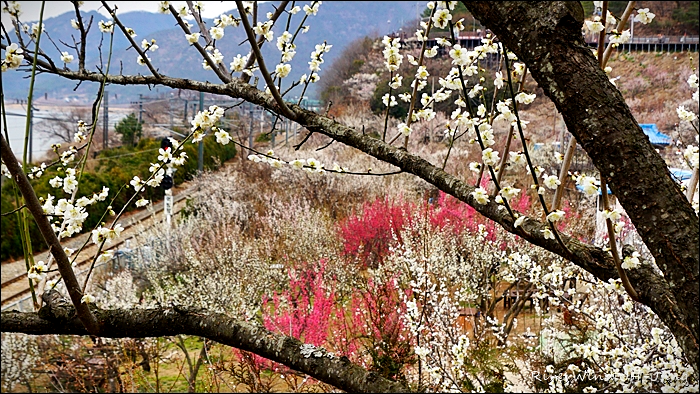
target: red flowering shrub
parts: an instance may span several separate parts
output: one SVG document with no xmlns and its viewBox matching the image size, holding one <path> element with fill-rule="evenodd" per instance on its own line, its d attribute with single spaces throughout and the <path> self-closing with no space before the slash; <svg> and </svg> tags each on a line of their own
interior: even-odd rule
<svg viewBox="0 0 700 394">
<path fill-rule="evenodd" d="M 392 201 L 388 199 L 378 199 L 370 203 L 365 203 L 360 213 L 352 215 L 340 224 L 339 232 L 344 242 L 343 254 L 348 257 L 358 258 L 363 267 L 375 267 L 382 262 L 389 252 L 389 248 L 397 242 L 401 242 L 400 231 L 410 218 L 410 212 L 415 211 L 415 206 L 402 200 Z"/>
</svg>

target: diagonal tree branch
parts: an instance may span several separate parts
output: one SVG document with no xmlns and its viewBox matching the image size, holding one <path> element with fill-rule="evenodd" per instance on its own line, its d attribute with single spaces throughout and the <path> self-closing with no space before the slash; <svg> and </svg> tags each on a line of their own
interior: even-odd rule
<svg viewBox="0 0 700 394">
<path fill-rule="evenodd" d="M 160 75 L 151 62 L 147 56 L 145 51 L 141 49 L 131 36 L 127 31 L 125 26 L 121 22 L 117 16 L 116 12 L 110 8 L 106 1 L 102 1 L 102 3 L 105 8 L 112 17 L 124 35 L 136 51 L 147 66 L 151 72 L 156 78 L 160 78 Z"/>
<path fill-rule="evenodd" d="M 77 306 L 76 311 L 78 317 L 89 333 L 96 335 L 100 332 L 100 325 L 88 308 L 86 304 L 81 302 L 82 294 L 80 290 L 80 286 L 72 269 L 69 259 L 54 232 L 47 218 L 43 213 L 42 207 L 29 181 L 24 173 L 4 136 L 0 135 L 0 156 L 7 167 L 24 198 L 27 207 L 32 214 L 39 229 L 57 262 L 58 268 L 68 291 L 72 302 Z"/>
</svg>

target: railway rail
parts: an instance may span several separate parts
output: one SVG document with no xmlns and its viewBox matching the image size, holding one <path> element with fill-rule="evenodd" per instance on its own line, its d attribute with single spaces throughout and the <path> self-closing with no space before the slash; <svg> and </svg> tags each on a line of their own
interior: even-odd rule
<svg viewBox="0 0 700 394">
<path fill-rule="evenodd" d="M 2 263 L 2 294 L 1 307 L 2 311 L 17 309 L 22 310 L 22 304 L 31 300 L 31 294 L 28 283 L 26 266 L 24 260 Z M 164 201 L 153 204 L 152 209 L 134 213 L 121 222 L 124 229 L 119 240 L 105 246 L 102 250 L 117 250 L 136 235 L 135 231 L 141 232 L 162 222 L 164 218 L 159 214 L 163 212 Z M 88 244 L 82 252 L 74 269 L 78 278 L 86 273 L 92 262 L 96 246 Z M 193 187 L 178 191 L 173 197 L 173 215 L 179 212 L 184 206 L 184 200 L 193 192 Z M 84 244 L 90 233 L 84 233 L 65 241 L 65 246 L 78 248 Z M 120 259 L 116 252 L 112 260 L 94 267 L 96 269 L 102 265 L 113 264 L 115 259 Z M 35 262 L 45 258 L 46 251 L 35 255 Z M 48 279 L 54 279 L 59 277 L 59 272 L 53 272 L 48 275 Z"/>
</svg>

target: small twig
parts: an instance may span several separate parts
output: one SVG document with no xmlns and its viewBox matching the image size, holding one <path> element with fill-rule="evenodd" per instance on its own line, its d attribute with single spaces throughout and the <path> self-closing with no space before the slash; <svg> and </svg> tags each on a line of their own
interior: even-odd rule
<svg viewBox="0 0 700 394">
<path fill-rule="evenodd" d="M 631 284 L 623 267 L 622 269 L 620 256 L 617 249 L 614 227 L 610 218 L 605 218 L 608 234 L 610 251 L 612 255 L 614 262 L 624 288 L 632 299 L 635 301 L 639 301 L 639 295 Z M 601 173 L 601 189 L 604 212 L 610 210 L 609 203 L 606 180 Z"/>
<path fill-rule="evenodd" d="M 131 36 L 127 31 L 125 26 L 121 22 L 117 16 L 116 11 L 116 7 L 114 11 L 110 8 L 106 1 L 103 0 L 102 3 L 105 8 L 112 17 L 123 33 L 124 35 L 140 56 L 143 61 L 147 66 L 151 72 L 156 78 L 160 79 L 162 78 L 150 61 L 145 53 L 137 44 Z"/>
<path fill-rule="evenodd" d="M 258 60 L 258 65 L 260 70 L 273 97 L 280 108 L 280 113 L 291 120 L 297 119 L 295 115 L 287 106 L 276 87 L 266 67 L 259 48 L 258 47 L 255 40 L 255 36 L 245 12 L 244 6 L 241 1 L 236 1 L 236 4 L 241 15 L 241 21 L 248 37 L 249 42 Z"/>
<path fill-rule="evenodd" d="M 294 150 L 299 150 L 304 143 L 308 140 L 313 133 L 313 131 L 309 130 L 309 132 L 299 144 L 292 146 L 296 149 Z"/>
<path fill-rule="evenodd" d="M 508 85 L 511 95 L 513 98 L 513 112 L 516 118 L 516 124 L 528 167 L 532 176 L 536 191 L 537 191 L 538 199 L 543 209 L 545 216 L 548 216 L 550 212 L 544 200 L 543 195 L 539 193 L 539 180 L 528 151 L 517 107 L 517 102 L 515 99 L 515 94 L 506 50 L 505 46 L 502 46 L 504 60 L 508 77 Z M 556 227 L 553 222 L 547 219 L 546 221 L 550 228 L 557 242 L 570 257 L 574 255 L 564 243 Z"/>
<path fill-rule="evenodd" d="M 331 139 L 330 142 L 329 142 L 325 145 L 316 149 L 316 151 L 320 151 L 328 147 L 334 142 L 335 142 L 335 139 Z"/>
<path fill-rule="evenodd" d="M 328 172 L 340 174 L 357 175 L 379 176 L 383 176 L 396 175 L 404 172 L 400 170 L 384 173 L 372 173 L 371 168 L 366 171 L 368 172 L 356 172 L 341 170 L 339 171 L 331 169 L 323 168 L 323 171 Z M 252 148 L 246 146 L 235 140 L 230 140 L 235 144 L 244 149 L 249 150 L 257 155 L 266 157 L 272 159 L 279 160 L 286 163 L 286 161 L 265 153 L 260 152 Z M 304 164 L 303 168 L 315 169 L 316 168 Z"/>
<path fill-rule="evenodd" d="M 79 71 L 82 72 L 86 69 L 85 68 L 86 44 L 87 34 L 89 32 L 93 19 L 92 15 L 86 29 L 79 9 L 78 1 L 73 1 L 73 3 L 80 32 L 80 50 L 78 51 L 79 67 Z"/>
<path fill-rule="evenodd" d="M 16 212 L 17 212 L 26 207 L 26 204 L 23 204 L 23 205 L 11 211 L 4 213 L 3 212 L 0 216 L 7 216 Z"/>
<path fill-rule="evenodd" d="M 197 41 L 193 45 L 204 59 L 209 65 L 212 70 L 214 71 L 221 81 L 227 83 L 231 82 L 231 78 L 229 74 L 222 72 L 220 68 L 218 67 L 209 54 Z M 191 32 L 186 24 L 179 15 L 178 11 L 174 7 L 171 3 L 169 6 L 169 10 L 176 20 L 178 24 L 185 33 L 186 34 L 191 34 Z"/>
</svg>

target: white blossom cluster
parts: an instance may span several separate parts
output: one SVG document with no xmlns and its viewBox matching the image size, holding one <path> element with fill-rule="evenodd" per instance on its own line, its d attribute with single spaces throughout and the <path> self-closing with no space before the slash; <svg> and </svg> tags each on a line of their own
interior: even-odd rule
<svg viewBox="0 0 700 394">
<path fill-rule="evenodd" d="M 100 193 L 95 193 L 90 197 L 85 196 L 81 197 L 74 202 L 70 199 L 61 198 L 54 204 L 55 197 L 50 194 L 45 198 L 39 198 L 42 205 L 42 210 L 52 224 L 52 228 L 57 234 L 59 238 L 66 238 L 78 233 L 82 230 L 82 226 L 88 215 L 85 208 L 99 201 L 103 201 L 107 198 L 109 191 L 108 187 L 103 187 Z M 76 182 L 73 175 L 69 175 L 67 178 L 70 184 Z M 53 221 L 53 216 L 57 216 L 61 220 Z M 64 184 L 65 189 L 65 179 Z"/>
<path fill-rule="evenodd" d="M 264 154 L 250 154 L 247 159 L 257 163 L 264 163 L 268 164 L 272 167 L 278 169 L 283 168 L 286 164 L 295 169 L 303 170 L 310 173 L 317 173 L 322 174 L 329 170 L 325 165 L 318 160 L 312 157 L 307 159 L 295 159 L 288 162 L 275 157 L 275 154 L 273 150 L 269 150 Z M 341 167 L 338 163 L 334 162 L 330 171 L 339 173 L 348 171 L 347 168 Z"/>
<path fill-rule="evenodd" d="M 569 379 L 562 379 L 558 382 L 550 382 L 549 392 L 561 392 L 575 387 L 586 392 L 593 392 L 603 387 L 610 391 L 635 392 L 697 392 L 698 382 L 693 370 L 684 358 L 680 346 L 654 313 L 647 307 L 632 301 L 623 288 L 619 279 L 606 282 L 594 280 L 588 274 L 582 274 L 586 285 L 572 303 L 563 303 L 562 307 L 567 308 L 578 320 L 592 325 L 595 329 L 594 333 L 583 336 L 583 340 L 570 341 L 582 327 L 576 325 L 568 328 L 556 319 L 549 319 L 546 331 L 549 345 L 541 349 L 551 364 L 547 367 L 549 373 L 561 372 L 564 376 L 569 375 Z M 602 386 L 577 386 L 576 374 L 586 373 Z M 584 364 L 572 365 L 564 361 L 581 358 Z M 556 341 L 556 338 L 568 338 L 564 341 Z M 587 302 L 581 302 L 587 297 Z"/>
<path fill-rule="evenodd" d="M 192 125 L 191 130 L 193 133 L 192 143 L 198 143 L 204 138 L 206 129 L 211 128 L 218 122 L 220 118 L 224 116 L 224 109 L 215 105 L 211 105 L 208 110 L 200 111 L 196 114 L 191 122 Z"/>
<path fill-rule="evenodd" d="M 17 333 L 2 333 L 1 345 L 1 349 L 0 353 L 2 370 L 0 374 L 0 381 L 3 392 L 10 392 L 17 384 L 31 384 L 35 378 L 35 373 L 37 365 L 40 361 L 40 352 L 34 336 Z"/>
<path fill-rule="evenodd" d="M 310 56 L 311 60 L 307 63 L 309 64 L 310 75 L 304 74 L 300 79 L 300 83 L 308 84 L 309 82 L 313 83 L 317 82 L 320 78 L 319 74 L 320 70 L 320 65 L 324 63 L 323 54 L 330 51 L 332 45 L 329 45 L 324 42 L 324 43 L 316 45 Z"/>
<path fill-rule="evenodd" d="M 6 47 L 5 52 L 5 56 L 1 63 L 2 73 L 9 69 L 16 69 L 20 66 L 23 59 L 23 49 L 19 48 L 16 43 L 12 43 Z"/>
</svg>

